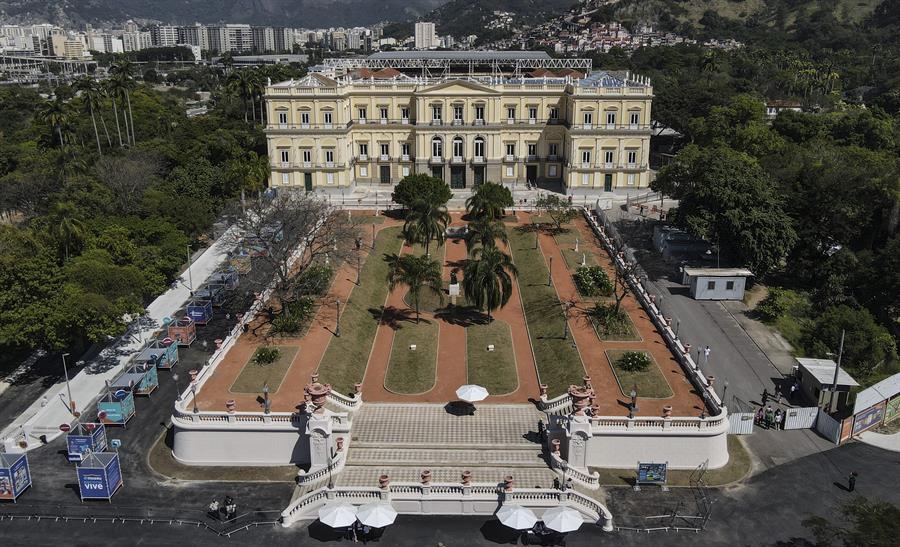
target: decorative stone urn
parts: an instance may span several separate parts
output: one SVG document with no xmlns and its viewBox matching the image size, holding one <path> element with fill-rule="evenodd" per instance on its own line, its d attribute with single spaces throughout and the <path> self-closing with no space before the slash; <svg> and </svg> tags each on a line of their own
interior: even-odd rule
<svg viewBox="0 0 900 547">
<path fill-rule="evenodd" d="M 713 375 L 709 375 L 708 377 L 707 375 L 707 380 L 710 387 L 713 387 L 715 383 L 716 379 L 717 378 Z"/>
<path fill-rule="evenodd" d="M 686 344 L 684 344 L 684 352 L 683 350 L 684 355 L 689 355 L 691 351 L 692 345 L 688 343 Z"/>
<path fill-rule="evenodd" d="M 232 414 L 234 413 L 236 408 L 236 404 L 235 400 L 231 399 L 233 400 L 227 400 L 225 404 L 228 412 Z"/>
<path fill-rule="evenodd" d="M 432 471 L 426 469 L 421 472 L 421 483 L 425 486 L 430 486 L 432 479 Z"/>
<path fill-rule="evenodd" d="M 314 383 L 318 383 L 319 379 L 319 374 L 316 372 L 314 372 L 311 376 L 311 383 L 316 384 Z"/>
<path fill-rule="evenodd" d="M 504 477 L 504 491 L 507 492 L 512 492 L 514 487 L 514 478 L 512 475 L 508 475 Z"/>
<path fill-rule="evenodd" d="M 389 475 L 385 474 L 381 474 L 378 479 L 379 483 L 379 488 L 383 490 L 385 490 L 389 488 L 390 480 Z"/>
<path fill-rule="evenodd" d="M 461 481 L 463 486 L 470 486 L 472 478 L 472 472 L 468 470 L 466 470 L 462 472 L 461 477 Z"/>
<path fill-rule="evenodd" d="M 572 412 L 576 416 L 584 416 L 584 410 L 589 404 L 588 399 L 592 396 L 592 391 L 581 386 L 571 385 L 569 388 L 568 392 L 573 402 L 573 407 L 576 409 Z"/>
<path fill-rule="evenodd" d="M 343 451 L 344 445 L 344 438 L 342 437 L 336 437 L 336 448 L 337 452 L 339 452 Z"/>
<path fill-rule="evenodd" d="M 664 318 L 666 326 L 668 326 L 670 327 L 672 322 L 672 318 L 667 316 Z"/>
<path fill-rule="evenodd" d="M 665 405 L 663 408 L 663 417 L 666 418 L 671 418 L 672 413 L 673 409 L 672 405 Z"/>
<path fill-rule="evenodd" d="M 215 339 L 215 343 L 216 347 L 217 350 L 221 349 L 224 342 L 224 340 L 222 339 Z"/>
<path fill-rule="evenodd" d="M 188 371 L 191 378 L 191 382 L 196 382 L 199 371 L 195 369 L 192 369 Z"/>
<path fill-rule="evenodd" d="M 361 395 L 362 389 L 362 383 L 358 382 L 357 382 L 355 383 L 354 384 L 354 395 L 358 397 L 359 396 Z"/>
<path fill-rule="evenodd" d="M 550 443 L 551 445 L 551 453 L 559 457 L 560 456 L 560 452 L 561 442 L 559 439 L 552 439 Z"/>
<path fill-rule="evenodd" d="M 546 384 L 541 384 L 539 385 L 540 395 L 542 397 L 546 397 L 547 395 L 548 389 L 548 385 Z"/>
<path fill-rule="evenodd" d="M 587 375 L 586 375 L 584 376 L 583 377 L 583 384 L 586 389 L 592 389 L 591 376 Z"/>
<path fill-rule="evenodd" d="M 313 413 L 319 415 L 324 414 L 324 407 L 328 394 L 330 394 L 332 389 L 329 383 L 324 385 L 317 382 L 305 386 L 304 390 L 309 401 L 314 407 Z"/>
</svg>

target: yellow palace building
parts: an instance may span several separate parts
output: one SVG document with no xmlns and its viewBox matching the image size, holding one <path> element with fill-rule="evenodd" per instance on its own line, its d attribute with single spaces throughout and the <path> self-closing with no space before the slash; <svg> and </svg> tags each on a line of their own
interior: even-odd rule
<svg viewBox="0 0 900 547">
<path fill-rule="evenodd" d="M 555 59 L 542 52 L 442 51 L 381 52 L 365 58 L 328 59 L 302 79 L 268 84 L 265 91 L 268 124 L 266 130 L 271 167 L 270 186 L 304 188 L 309 191 L 356 187 L 389 187 L 411 173 L 426 173 L 443 179 L 454 189 L 470 188 L 484 181 L 501 182 L 514 189 L 532 184 L 561 189 L 567 193 L 613 192 L 622 194 L 650 186 L 649 155 L 652 91 L 649 79 L 626 72 L 594 71 L 589 59 Z"/>
</svg>

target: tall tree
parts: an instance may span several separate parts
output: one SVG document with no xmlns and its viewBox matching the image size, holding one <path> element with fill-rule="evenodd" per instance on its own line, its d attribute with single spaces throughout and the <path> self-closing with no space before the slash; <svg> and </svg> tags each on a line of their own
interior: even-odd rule
<svg viewBox="0 0 900 547">
<path fill-rule="evenodd" d="M 110 97 L 113 108 L 117 135 L 120 148 L 124 146 L 122 138 L 121 127 L 119 121 L 117 98 L 120 94 L 120 89 L 119 82 L 115 79 L 109 79 L 106 83 L 106 94 Z"/>
<path fill-rule="evenodd" d="M 88 111 L 91 118 L 97 146 L 98 152 L 102 156 L 102 150 L 100 138 L 95 115 L 95 110 L 99 110 L 102 104 L 100 90 L 98 85 L 94 79 L 86 76 L 78 79 L 75 84 L 76 89 L 80 91 L 84 106 Z"/>
<path fill-rule="evenodd" d="M 405 176 L 395 187 L 391 196 L 394 202 L 408 209 L 412 207 L 414 202 L 421 200 L 441 206 L 446 205 L 452 196 L 452 192 L 449 187 L 443 180 L 421 173 Z"/>
<path fill-rule="evenodd" d="M 446 230 L 451 220 L 445 206 L 435 204 L 422 200 L 415 202 L 407 215 L 403 228 L 403 234 L 406 240 L 411 243 L 418 243 L 424 245 L 426 256 L 429 256 L 430 245 L 433 241 L 442 245 L 446 238 Z"/>
<path fill-rule="evenodd" d="M 468 301 L 480 310 L 485 310 L 492 321 L 492 312 L 506 305 L 511 297 L 512 289 L 512 276 L 517 275 L 517 269 L 509 255 L 492 246 L 477 248 L 473 254 L 473 259 L 468 261 L 463 270 L 463 290 Z"/>
<path fill-rule="evenodd" d="M 63 126 L 67 124 L 69 115 L 67 105 L 60 96 L 55 98 L 56 99 L 44 101 L 36 114 L 39 119 L 51 127 L 51 128 L 57 135 L 60 148 L 66 145 L 63 135 Z"/>
<path fill-rule="evenodd" d="M 468 225 L 467 236 L 465 241 L 467 249 L 470 253 L 480 244 L 483 247 L 495 247 L 498 239 L 508 245 L 508 236 L 505 227 L 502 222 L 480 219 L 473 222 Z"/>
<path fill-rule="evenodd" d="M 134 65 L 129 59 L 124 59 L 111 67 L 111 71 L 114 75 L 114 79 L 119 81 L 118 86 L 123 94 L 127 105 L 127 113 L 131 128 L 131 144 L 136 145 L 136 135 L 132 108 L 130 100 L 131 90 L 135 87 L 135 83 L 133 75 Z"/>
<path fill-rule="evenodd" d="M 797 239 L 792 220 L 784 211 L 772 180 L 753 158 L 725 146 L 702 148 L 692 145 L 681 151 L 673 163 L 664 167 L 652 185 L 653 189 L 680 201 L 675 218 L 677 224 L 693 234 L 720 245 L 723 259 L 747 266 L 760 278 L 778 267 Z"/>
<path fill-rule="evenodd" d="M 474 192 L 466 201 L 466 208 L 469 215 L 479 219 L 498 220 L 502 218 L 505 214 L 505 208 L 514 206 L 514 201 L 510 190 L 503 185 L 491 182 L 486 182 L 476 187 Z"/>
<path fill-rule="evenodd" d="M 64 202 L 58 202 L 53 207 L 51 213 L 51 217 L 53 221 L 52 229 L 54 234 L 63 246 L 64 256 L 65 261 L 69 261 L 69 252 L 70 248 L 83 242 L 86 234 L 84 222 L 77 217 L 77 210 L 72 203 Z"/>
<path fill-rule="evenodd" d="M 233 72 L 228 76 L 227 83 L 228 90 L 239 97 L 243 106 L 244 121 L 249 123 L 248 114 L 248 102 L 254 97 L 256 82 L 252 71 L 248 69 L 241 69 Z M 255 108 L 254 110 L 254 120 L 255 118 Z"/>
<path fill-rule="evenodd" d="M 443 289 L 442 272 L 440 263 L 425 256 L 403 255 L 392 254 L 385 257 L 389 269 L 387 278 L 392 291 L 399 284 L 406 285 L 409 289 L 413 302 L 417 324 L 420 320 L 420 300 L 422 289 L 427 290 L 434 294 L 438 295 L 442 303 L 443 299 Z"/>
</svg>

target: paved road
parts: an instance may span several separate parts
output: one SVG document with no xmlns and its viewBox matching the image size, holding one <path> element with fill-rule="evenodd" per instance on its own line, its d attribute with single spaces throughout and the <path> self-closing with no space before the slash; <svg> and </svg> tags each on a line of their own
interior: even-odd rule
<svg viewBox="0 0 900 547">
<path fill-rule="evenodd" d="M 716 376 L 717 391 L 721 396 L 725 390 L 726 404 L 734 411 L 738 406 L 733 397 L 745 403 L 761 404 L 763 389 L 772 394 L 784 376 L 748 334 L 730 311 L 721 302 L 692 300 L 689 295 L 688 289 L 675 278 L 675 267 L 662 262 L 658 254 L 651 250 L 649 238 L 652 228 L 632 223 L 624 225 L 620 221 L 618 225 L 629 244 L 637 249 L 637 258 L 649 275 L 648 290 L 657 295 L 657 301 L 663 313 L 673 318 L 673 325 L 682 341 L 691 344 L 694 358 L 705 373 Z M 835 446 L 810 430 L 778 431 L 756 428 L 753 434 L 745 437 L 746 443 L 754 456 L 757 467 L 767 468 Z M 698 350 L 710 345 L 710 356 L 708 364 Z M 611 211 L 613 219 L 621 216 L 617 208 Z M 757 323 L 758 328 L 766 329 L 764 325 Z M 741 317 L 741 321 L 750 322 L 746 317 Z"/>
<path fill-rule="evenodd" d="M 608 545 L 613 546 L 770 545 L 793 538 L 811 537 L 800 521 L 813 515 L 839 519 L 837 507 L 860 496 L 900 504 L 900 459 L 897 454 L 859 443 L 852 443 L 831 451 L 810 456 L 759 474 L 741 486 L 712 491 L 713 509 L 706 531 L 699 533 L 649 533 L 623 532 L 605 533 L 594 527 L 586 527 L 569 537 L 567 544 L 571 547 Z M 288 529 L 267 525 L 236 533 L 231 538 L 219 537 L 206 529 L 193 526 L 163 524 L 58 522 L 15 520 L 0 520 L 0 536 L 6 545 L 74 544 L 85 545 L 94 542 L 139 545 L 183 544 L 190 545 L 321 545 L 327 536 L 320 526 L 295 526 Z M 381 544 L 402 547 L 437 546 L 439 541 L 447 547 L 487 546 L 503 543 L 503 530 L 492 518 L 432 516 L 422 517 L 400 516 L 395 525 L 387 530 Z M 850 494 L 838 485 L 852 469 L 860 473 L 855 494 Z M 629 501 L 630 490 L 624 489 L 614 495 L 614 512 Z M 161 503 L 176 503 L 174 491 L 164 486 L 158 498 Z M 683 493 L 673 488 L 671 505 Z M 15 509 L 7 504 L 0 511 L 1 515 Z"/>
</svg>

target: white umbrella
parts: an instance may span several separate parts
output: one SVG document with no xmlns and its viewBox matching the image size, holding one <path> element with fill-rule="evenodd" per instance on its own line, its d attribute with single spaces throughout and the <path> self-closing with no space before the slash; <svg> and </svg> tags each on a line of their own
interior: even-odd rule
<svg viewBox="0 0 900 547">
<path fill-rule="evenodd" d="M 464 385 L 457 389 L 456 394 L 460 399 L 469 402 L 475 402 L 484 400 L 489 394 L 487 390 L 483 387 L 478 385 Z"/>
<path fill-rule="evenodd" d="M 346 502 L 338 502 L 327 504 L 319 509 L 318 514 L 319 519 L 322 523 L 334 528 L 340 528 L 352 525 L 357 520 L 357 510 L 355 506 Z"/>
<path fill-rule="evenodd" d="M 389 504 L 376 502 L 360 506 L 357 512 L 357 519 L 364 525 L 380 528 L 393 524 L 397 516 L 397 512 Z"/>
<path fill-rule="evenodd" d="M 538 520 L 536 516 L 531 510 L 520 505 L 512 504 L 501 506 L 496 515 L 501 523 L 508 527 L 518 530 L 522 530 L 531 529 Z"/>
<path fill-rule="evenodd" d="M 546 527 L 557 532 L 571 532 L 580 528 L 584 521 L 582 515 L 577 511 L 571 508 L 563 506 L 558 506 L 547 510 L 543 515 L 542 519 Z"/>
</svg>

